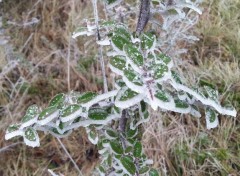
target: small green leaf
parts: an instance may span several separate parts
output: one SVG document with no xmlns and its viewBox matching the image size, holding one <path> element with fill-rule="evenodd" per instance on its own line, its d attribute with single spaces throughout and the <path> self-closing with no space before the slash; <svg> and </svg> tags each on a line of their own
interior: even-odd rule
<svg viewBox="0 0 240 176">
<path fill-rule="evenodd" d="M 178 72 L 172 71 L 171 70 L 172 76 L 176 82 L 176 83 L 181 84 L 182 84 L 182 82 L 180 76 L 176 73 Z"/>
<path fill-rule="evenodd" d="M 164 102 L 170 102 L 170 100 L 167 94 L 165 94 L 167 93 L 161 90 L 158 90 L 155 95 L 155 97 Z"/>
<path fill-rule="evenodd" d="M 62 106 L 63 102 L 64 104 L 65 98 L 65 94 L 61 93 L 59 94 L 58 94 L 53 98 L 52 99 L 49 104 L 49 107 L 54 106 L 58 107 Z"/>
<path fill-rule="evenodd" d="M 178 108 L 185 109 L 189 108 L 189 105 L 185 102 L 178 99 L 175 99 L 174 102 L 175 102 L 175 106 Z"/>
<path fill-rule="evenodd" d="M 123 148 L 121 144 L 116 140 L 112 140 L 114 141 L 110 141 L 110 145 L 112 149 L 115 153 L 120 155 L 123 154 Z"/>
<path fill-rule="evenodd" d="M 207 107 L 206 110 L 206 117 L 207 129 L 209 129 L 217 127 L 218 123 L 219 123 L 218 120 L 218 115 L 214 110 L 209 107 Z"/>
<path fill-rule="evenodd" d="M 164 64 L 156 64 L 154 67 L 154 77 L 155 79 L 159 79 L 163 77 L 164 76 L 167 71 L 168 73 L 168 66 L 167 66 Z"/>
<path fill-rule="evenodd" d="M 117 132 L 110 129 L 109 129 L 107 130 L 106 131 L 107 135 L 108 135 L 113 138 L 117 138 L 118 136 Z"/>
<path fill-rule="evenodd" d="M 79 110 L 81 107 L 80 106 L 76 104 L 71 104 L 73 105 L 70 105 L 64 109 L 62 111 L 61 117 L 63 117 L 63 118 L 68 116 Z"/>
<path fill-rule="evenodd" d="M 204 86 L 204 89 L 207 95 L 207 97 L 215 101 L 216 102 L 218 102 L 218 91 L 213 89 L 214 88 L 212 88 L 208 86 Z"/>
<path fill-rule="evenodd" d="M 129 153 L 132 152 L 133 147 L 132 146 L 128 146 L 125 150 L 125 153 Z"/>
<path fill-rule="evenodd" d="M 129 128 L 127 131 L 126 136 L 127 134 L 127 138 L 131 138 L 135 136 L 136 136 L 137 132 L 138 134 L 138 129 L 137 128 L 133 130 Z"/>
<path fill-rule="evenodd" d="M 19 129 L 21 125 L 19 124 L 11 124 L 7 129 L 7 133 L 9 133 L 19 130 Z"/>
<path fill-rule="evenodd" d="M 39 140 L 38 134 L 37 133 L 35 129 L 31 128 L 27 128 L 27 129 L 24 133 L 24 143 L 25 141 L 26 145 L 32 146 L 30 147 L 36 147 L 40 145 Z"/>
<path fill-rule="evenodd" d="M 116 22 L 114 21 L 105 21 L 101 23 L 101 27 L 114 27 L 116 24 Z"/>
<path fill-rule="evenodd" d="M 123 26 L 119 26 L 121 27 L 116 27 L 114 31 L 115 36 L 116 35 L 119 35 L 129 41 L 131 41 L 131 35 L 127 29 Z"/>
<path fill-rule="evenodd" d="M 144 174 L 148 172 L 149 171 L 149 167 L 148 166 L 144 166 L 139 169 L 139 174 Z"/>
<path fill-rule="evenodd" d="M 26 112 L 26 114 L 30 114 L 37 115 L 39 111 L 39 109 L 37 105 L 32 105 L 30 106 L 29 106 Z"/>
<path fill-rule="evenodd" d="M 141 157 L 142 153 L 142 146 L 141 142 L 137 141 L 139 142 L 136 142 L 133 149 L 133 153 L 134 157 L 139 157 L 137 158 Z"/>
<path fill-rule="evenodd" d="M 86 92 L 82 94 L 78 97 L 77 101 L 79 104 L 83 104 L 88 102 L 95 98 L 97 95 L 97 93 L 91 92 Z"/>
<path fill-rule="evenodd" d="M 109 154 L 107 160 L 108 166 L 111 167 L 112 165 L 112 155 Z"/>
<path fill-rule="evenodd" d="M 119 35 L 113 35 L 111 38 L 112 42 L 119 50 L 123 51 L 123 49 L 124 45 L 129 43 L 130 41 L 127 39 Z"/>
<path fill-rule="evenodd" d="M 123 48 L 125 52 L 129 59 L 131 59 L 135 65 L 136 64 L 138 66 L 142 66 L 143 64 L 144 59 L 142 55 L 139 51 L 138 48 L 131 44 L 125 44 Z"/>
<path fill-rule="evenodd" d="M 157 58 L 162 61 L 163 61 L 164 64 L 165 62 L 166 66 L 169 62 L 170 64 L 171 58 L 164 54 L 160 54 L 156 56 L 158 57 Z"/>
<path fill-rule="evenodd" d="M 151 169 L 149 172 L 149 176 L 159 176 L 159 174 L 156 169 Z"/>
<path fill-rule="evenodd" d="M 108 115 L 107 111 L 101 108 L 94 108 L 90 109 L 88 113 L 88 117 L 93 120 L 104 120 L 106 119 Z"/>
<path fill-rule="evenodd" d="M 129 173 L 129 174 L 134 175 L 136 171 L 136 167 L 133 161 L 133 158 L 129 156 L 123 156 L 120 160 L 123 166 Z"/>
<path fill-rule="evenodd" d="M 147 50 L 153 47 L 153 45 L 156 39 L 155 35 L 154 35 L 151 33 L 143 33 L 145 34 L 141 35 L 141 45 L 142 49 Z"/>
<path fill-rule="evenodd" d="M 101 173 L 105 174 L 106 173 L 104 167 L 100 166 L 98 168 Z"/>
<path fill-rule="evenodd" d="M 129 81 L 137 85 L 142 86 L 143 84 L 142 80 L 141 80 L 137 74 L 132 70 L 128 69 L 129 70 L 124 70 L 124 74 Z"/>
<path fill-rule="evenodd" d="M 38 120 L 42 120 L 45 119 L 51 115 L 55 112 L 56 112 L 57 109 L 56 106 L 50 106 L 52 107 L 48 107 L 41 112 L 38 117 Z"/>
<path fill-rule="evenodd" d="M 139 94 L 135 92 L 130 89 L 127 89 L 122 96 L 121 95 L 120 101 L 125 101 L 130 99 L 136 96 L 137 95 Z"/>
<path fill-rule="evenodd" d="M 22 119 L 22 123 L 25 123 L 35 118 L 36 116 L 37 115 L 30 114 L 26 114 Z"/>
<path fill-rule="evenodd" d="M 126 66 L 126 62 L 124 58 L 125 57 L 120 56 L 116 56 L 112 58 L 111 57 L 110 63 L 112 66 L 122 71 L 125 70 Z"/>
</svg>

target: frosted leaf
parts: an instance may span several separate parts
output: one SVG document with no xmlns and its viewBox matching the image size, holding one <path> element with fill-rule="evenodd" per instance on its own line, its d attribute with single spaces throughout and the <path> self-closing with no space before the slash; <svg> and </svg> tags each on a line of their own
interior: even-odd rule
<svg viewBox="0 0 240 176">
<path fill-rule="evenodd" d="M 218 121 L 218 115 L 214 110 L 210 108 L 206 108 L 206 117 L 205 117 L 206 119 L 207 129 L 209 129 L 217 127 L 219 122 Z"/>
<path fill-rule="evenodd" d="M 203 97 L 203 95 L 201 95 L 196 91 L 189 88 L 188 87 L 181 84 L 179 84 L 173 80 L 171 80 L 173 81 L 169 83 L 174 87 L 174 88 L 178 90 L 182 90 L 186 92 L 192 96 L 197 100 L 201 101 L 203 105 L 207 105 L 212 107 L 220 113 L 224 115 L 228 115 L 236 117 L 237 112 L 236 111 L 235 109 L 229 109 L 222 107 L 218 102 L 217 104 L 214 100 L 207 98 Z"/>
<path fill-rule="evenodd" d="M 164 102 L 170 102 L 170 100 L 169 96 L 165 91 L 161 90 L 157 90 L 156 94 L 154 96 L 158 99 Z"/>
<path fill-rule="evenodd" d="M 112 151 L 116 154 L 120 154 L 118 155 L 123 154 L 123 148 L 121 144 L 120 145 L 119 141 L 115 140 L 111 140 L 109 144 L 110 144 Z"/>
<path fill-rule="evenodd" d="M 93 92 L 86 92 L 82 94 L 78 97 L 77 103 L 78 101 L 79 104 L 83 104 L 88 102 L 95 98 L 97 95 L 97 93 Z"/>
<path fill-rule="evenodd" d="M 142 49 L 147 50 L 153 50 L 155 48 L 156 42 L 156 36 L 150 33 L 143 33 L 140 38 L 141 38 L 141 45 Z"/>
<path fill-rule="evenodd" d="M 142 54 L 139 52 L 138 47 L 137 49 L 134 45 L 130 44 L 125 44 L 123 48 L 125 53 L 126 53 L 127 57 L 131 59 L 134 64 L 138 66 L 142 66 L 143 64 L 143 59 L 144 61 Z"/>
<path fill-rule="evenodd" d="M 80 106 L 76 104 L 71 104 L 73 105 L 70 105 L 64 109 L 62 110 L 61 115 L 60 117 L 62 122 L 66 122 L 72 120 L 73 120 L 80 116 L 82 112 L 82 110 Z"/>
<path fill-rule="evenodd" d="M 61 93 L 59 94 L 58 94 L 53 98 L 52 99 L 49 104 L 49 107 L 53 106 L 60 107 L 62 106 L 65 100 L 65 94 Z"/>
<path fill-rule="evenodd" d="M 124 58 L 125 57 L 120 56 L 116 56 L 110 59 L 110 64 L 117 69 L 121 70 L 121 71 L 125 70 L 126 66 L 126 62 Z"/>
<path fill-rule="evenodd" d="M 136 157 L 140 158 L 142 154 L 143 150 L 142 151 L 143 148 L 141 142 L 137 141 L 134 145 L 133 150 L 133 156 Z"/>
<path fill-rule="evenodd" d="M 7 130 L 5 135 L 5 139 L 8 140 L 14 137 L 18 136 L 22 136 L 23 134 L 23 130 L 20 129 L 21 124 L 13 124 L 11 125 L 7 128 Z"/>
<path fill-rule="evenodd" d="M 52 107 L 49 107 L 43 110 L 39 115 L 37 121 L 38 124 L 43 125 L 44 125 L 53 120 L 59 117 L 59 113 L 60 111 L 54 106 L 50 106 Z"/>
<path fill-rule="evenodd" d="M 40 146 L 39 137 L 35 129 L 31 128 L 27 128 L 23 135 L 25 144 L 32 147 L 36 147 Z"/>
<path fill-rule="evenodd" d="M 149 176 L 159 176 L 159 172 L 158 174 L 157 170 L 153 169 L 150 169 L 149 174 Z"/>
<path fill-rule="evenodd" d="M 144 95 L 143 94 L 139 94 L 135 92 L 130 89 L 124 89 L 120 91 L 117 96 L 115 102 L 115 106 L 116 106 L 123 109 L 126 108 L 130 107 L 140 102 L 144 97 Z"/>
<path fill-rule="evenodd" d="M 154 74 L 154 78 L 156 79 L 160 79 L 164 77 L 168 71 L 168 67 L 164 64 L 157 64 L 153 66 Z"/>
<path fill-rule="evenodd" d="M 101 108 L 94 108 L 90 109 L 88 113 L 88 117 L 93 120 L 105 120 L 107 118 L 108 114 L 106 110 Z"/>
<path fill-rule="evenodd" d="M 213 89 L 212 88 L 208 86 L 204 86 L 204 90 L 205 90 L 208 96 L 208 98 L 209 98 L 217 102 L 218 102 L 218 91 Z"/>
<path fill-rule="evenodd" d="M 50 128 L 49 127 L 48 132 L 55 137 L 60 138 L 64 138 L 68 136 L 72 133 L 72 130 L 67 130 L 62 134 L 58 132 L 57 128 Z"/>
<path fill-rule="evenodd" d="M 101 23 L 100 27 L 108 27 L 106 28 L 111 27 L 115 27 L 116 23 L 115 21 L 105 21 Z"/>
<path fill-rule="evenodd" d="M 124 171 L 130 175 L 134 175 L 136 171 L 136 167 L 134 163 L 133 158 L 130 156 L 123 156 L 123 158 L 122 156 L 120 160 L 121 162 L 122 167 L 123 165 L 122 169 L 123 167 Z"/>
<path fill-rule="evenodd" d="M 98 142 L 99 138 L 97 132 L 92 130 L 87 131 L 88 134 L 88 138 L 92 144 L 96 145 Z"/>
<path fill-rule="evenodd" d="M 125 70 L 124 71 L 124 76 L 131 82 L 139 86 L 142 86 L 143 84 L 143 83 L 139 75 L 134 72 L 133 70 L 127 69 Z"/>
<path fill-rule="evenodd" d="M 22 123 L 20 129 L 22 129 L 26 127 L 30 126 L 37 122 L 38 115 L 39 111 L 39 107 L 38 109 L 37 105 L 32 105 L 30 106 L 29 106 L 24 117 L 22 119 Z"/>
<path fill-rule="evenodd" d="M 114 35 L 111 39 L 112 43 L 115 47 L 116 48 L 121 51 L 123 51 L 123 47 L 124 45 L 129 43 L 130 41 L 127 39 L 119 35 Z"/>
<path fill-rule="evenodd" d="M 114 35 L 119 35 L 126 39 L 126 40 L 131 41 L 131 35 L 127 28 L 125 26 L 121 25 L 121 26 L 116 27 L 114 31 Z"/>
<path fill-rule="evenodd" d="M 144 166 L 139 169 L 139 174 L 146 174 L 149 170 L 150 168 L 148 166 Z"/>
</svg>

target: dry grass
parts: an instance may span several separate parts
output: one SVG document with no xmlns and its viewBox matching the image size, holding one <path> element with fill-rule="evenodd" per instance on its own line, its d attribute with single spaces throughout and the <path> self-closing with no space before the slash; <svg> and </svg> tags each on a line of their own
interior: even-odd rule
<svg viewBox="0 0 240 176">
<path fill-rule="evenodd" d="M 74 0 L 69 1 L 59 0 L 48 1 L 44 0 L 14 0 L 4 2 L 2 7 L 5 11 L 4 17 L 17 25 L 8 24 L 4 21 L 6 32 L 11 38 L 11 43 L 15 50 L 0 48 L 0 86 L 0 148 L 22 141 L 17 139 L 9 141 L 4 140 L 5 127 L 20 120 L 28 105 L 35 103 L 44 108 L 52 96 L 59 92 L 66 92 L 70 89 L 78 91 L 88 90 L 97 91 L 101 90 L 101 73 L 94 52 L 95 48 L 90 48 L 89 38 L 83 38 L 78 41 L 70 40 L 70 34 L 83 18 L 92 17 L 92 12 L 89 1 L 84 0 L 80 1 Z M 153 116 L 149 123 L 145 124 L 145 131 L 143 137 L 143 141 L 147 155 L 154 160 L 154 167 L 159 169 L 162 175 L 240 175 L 240 128 L 239 115 L 234 119 L 221 116 L 219 128 L 212 130 L 206 130 L 204 118 L 198 119 L 185 115 L 153 112 Z M 200 21 L 194 32 L 199 35 L 200 41 L 190 48 L 190 52 L 186 57 L 188 62 L 196 63 L 188 65 L 188 81 L 192 83 L 207 84 L 218 88 L 222 95 L 221 99 L 228 99 L 233 102 L 238 111 L 240 110 L 240 70 L 239 66 L 240 54 L 240 26 L 238 9 L 240 5 L 238 0 L 225 0 L 219 1 L 215 0 L 204 4 L 205 9 Z M 41 147 L 33 149 L 19 143 L 7 150 L 0 151 L 0 175 L 10 176 L 15 175 L 47 175 L 46 168 L 51 168 L 57 173 L 61 173 L 65 175 L 77 175 L 77 172 L 61 148 L 56 139 L 49 135 L 41 135 Z M 63 141 L 65 145 L 84 174 L 91 175 L 91 171 L 98 161 L 97 149 L 87 141 L 83 128 L 79 130 Z M 26 27 L 20 26 L 34 17 L 40 18 L 40 23 Z M 12 68 L 5 65 L 12 60 L 16 61 L 16 66 Z M 70 58 L 70 65 L 67 64 L 67 58 Z M 67 71 L 70 66 L 70 76 Z"/>
</svg>

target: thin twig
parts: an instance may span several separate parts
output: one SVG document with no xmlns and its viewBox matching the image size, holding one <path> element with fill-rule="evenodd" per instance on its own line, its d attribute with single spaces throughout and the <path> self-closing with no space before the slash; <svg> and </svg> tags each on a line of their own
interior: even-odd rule
<svg viewBox="0 0 240 176">
<path fill-rule="evenodd" d="M 125 133 L 127 121 L 127 110 L 123 110 L 122 113 L 122 115 L 119 121 L 119 129 L 122 135 L 124 133 Z M 121 135 L 120 134 L 120 139 L 122 143 L 124 148 L 126 148 L 126 143 L 124 137 Z"/>
<path fill-rule="evenodd" d="M 65 152 L 71 161 L 73 163 L 75 167 L 78 171 L 80 176 L 84 176 L 83 175 L 80 169 L 77 165 L 75 161 L 73 159 L 70 154 L 67 150 L 66 148 L 59 138 L 57 138 L 58 141 Z"/>
<path fill-rule="evenodd" d="M 4 147 L 0 149 L 0 153 L 10 150 L 11 148 L 19 144 L 22 144 L 24 142 L 16 142 L 18 143 L 14 143 L 10 145 Z"/>
<path fill-rule="evenodd" d="M 103 55 L 103 49 L 101 45 L 99 47 L 99 54 L 100 54 L 99 58 L 101 66 L 102 74 L 103 76 L 104 90 L 105 93 L 108 92 L 107 78 L 106 79 L 105 65 Z M 101 37 L 99 31 L 98 16 L 97 1 L 98 0 L 92 0 L 92 2 L 94 13 L 95 22 L 97 30 L 97 34 L 96 32 L 97 38 L 96 36 L 97 40 L 101 40 Z"/>
</svg>

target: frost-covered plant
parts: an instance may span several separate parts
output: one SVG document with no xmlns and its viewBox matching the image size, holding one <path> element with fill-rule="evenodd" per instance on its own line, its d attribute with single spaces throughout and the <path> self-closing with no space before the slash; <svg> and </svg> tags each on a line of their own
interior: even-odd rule
<svg viewBox="0 0 240 176">
<path fill-rule="evenodd" d="M 152 160 L 149 160 L 144 153 L 141 141 L 141 124 L 148 121 L 150 117 L 149 109 L 165 111 L 172 111 L 180 113 L 189 113 L 197 117 L 201 116 L 200 108 L 205 110 L 205 114 L 207 129 L 214 128 L 218 125 L 218 114 L 236 116 L 236 110 L 231 106 L 227 104 L 222 106 L 219 101 L 218 92 L 210 87 L 189 87 L 184 83 L 174 67 L 173 60 L 159 48 L 159 37 L 150 32 L 142 32 L 148 20 L 148 9 L 144 9 L 143 6 L 151 5 L 149 0 L 142 0 L 140 13 L 136 32 L 131 32 L 127 25 L 117 22 L 97 20 L 93 23 L 87 23 L 87 26 L 79 29 L 73 34 L 74 38 L 84 35 L 92 35 L 97 34 L 97 43 L 100 47 L 105 46 L 111 49 L 106 53 L 110 58 L 109 67 L 116 75 L 113 90 L 99 94 L 95 92 L 83 92 L 85 93 L 72 92 L 65 94 L 62 93 L 57 95 L 51 100 L 46 108 L 42 109 L 35 105 L 30 106 L 27 110 L 25 115 L 20 123 L 11 125 L 7 130 L 5 138 L 8 139 L 18 136 L 23 136 L 25 143 L 30 146 L 35 147 L 40 145 L 39 139 L 37 131 L 42 131 L 49 133 L 58 138 L 66 137 L 72 133 L 74 129 L 81 127 L 85 127 L 89 139 L 92 143 L 97 145 L 101 156 L 101 163 L 98 169 L 100 175 L 149 175 L 153 176 L 158 175 L 157 171 L 151 168 Z M 97 1 L 93 0 L 93 4 Z"/>
</svg>

